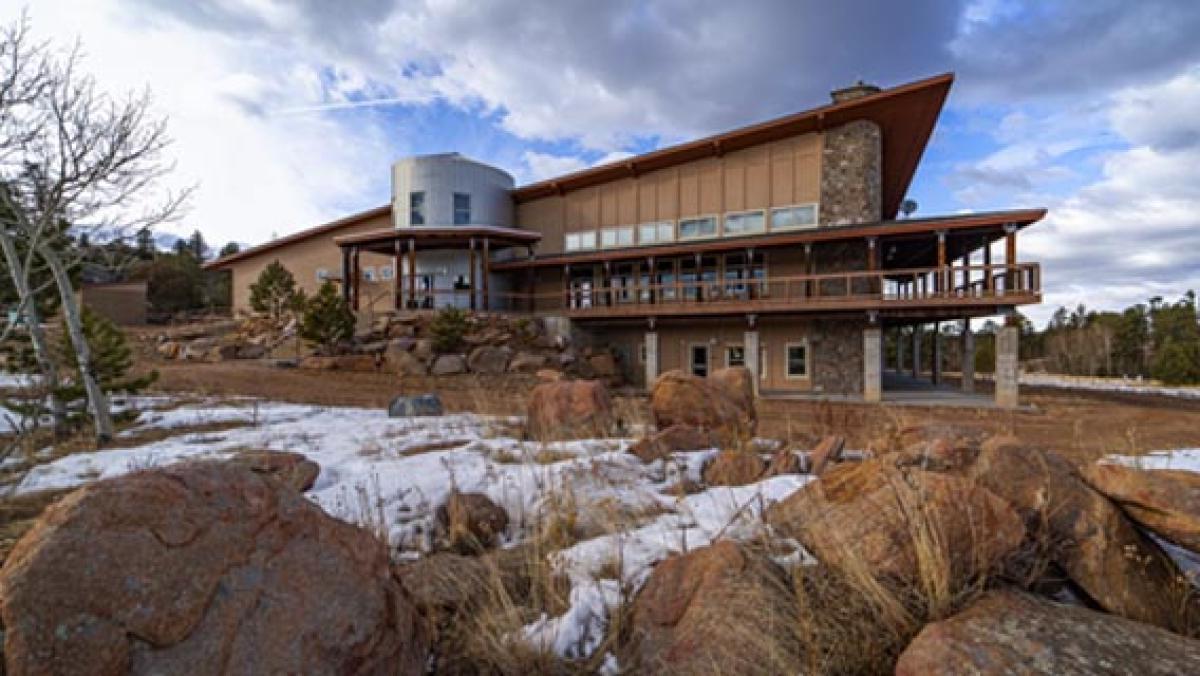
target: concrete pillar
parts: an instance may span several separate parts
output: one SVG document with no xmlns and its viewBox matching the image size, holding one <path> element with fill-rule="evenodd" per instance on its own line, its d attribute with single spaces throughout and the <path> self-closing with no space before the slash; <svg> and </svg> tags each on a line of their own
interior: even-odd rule
<svg viewBox="0 0 1200 676">
<path fill-rule="evenodd" d="M 1016 408 L 1019 403 L 1018 386 L 1019 380 L 1019 332 L 1017 327 L 1005 325 L 996 334 L 996 359 L 994 376 L 995 384 L 995 399 L 996 405 L 1002 408 Z"/>
<path fill-rule="evenodd" d="M 658 335 L 656 331 L 651 330 L 645 333 L 645 386 L 648 391 L 652 388 L 659 373 L 659 354 Z"/>
<path fill-rule="evenodd" d="M 866 402 L 880 402 L 882 398 L 882 332 L 878 326 L 871 326 L 863 329 L 864 351 L 863 361 L 864 377 L 863 397 Z"/>
<path fill-rule="evenodd" d="M 760 348 L 759 339 L 759 334 L 757 330 L 747 330 L 744 334 L 744 342 L 743 340 L 745 366 L 751 373 L 753 386 L 756 396 L 759 389 L 761 376 L 760 371 L 760 361 L 759 352 Z"/>
<path fill-rule="evenodd" d="M 963 320 L 961 339 L 961 388 L 964 393 L 973 393 L 975 389 L 975 342 L 969 318 Z"/>
<path fill-rule="evenodd" d="M 922 351 L 921 344 L 922 325 L 915 325 L 913 328 L 912 341 L 912 378 L 920 378 L 921 374 Z"/>
<path fill-rule="evenodd" d="M 931 374 L 931 382 L 936 385 L 941 383 L 942 379 L 942 358 L 941 341 L 940 322 L 935 322 L 933 326 L 933 336 Z"/>
</svg>

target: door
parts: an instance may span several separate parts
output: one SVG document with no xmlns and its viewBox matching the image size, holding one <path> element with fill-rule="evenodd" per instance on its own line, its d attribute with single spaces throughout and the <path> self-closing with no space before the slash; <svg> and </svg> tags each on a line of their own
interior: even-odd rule
<svg viewBox="0 0 1200 676">
<path fill-rule="evenodd" d="M 690 372 L 699 377 L 707 377 L 709 368 L 709 349 L 707 344 L 693 344 L 690 348 Z"/>
</svg>

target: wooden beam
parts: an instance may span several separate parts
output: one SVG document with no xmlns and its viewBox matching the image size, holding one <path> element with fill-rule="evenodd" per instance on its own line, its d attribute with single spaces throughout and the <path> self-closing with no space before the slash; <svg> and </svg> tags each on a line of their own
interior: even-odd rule
<svg viewBox="0 0 1200 676">
<path fill-rule="evenodd" d="M 415 238 L 409 238 L 408 243 L 408 257 L 409 305 L 415 309 L 418 305 L 417 301 L 416 286 L 416 245 Z"/>
<path fill-rule="evenodd" d="M 393 261 L 393 306 L 396 311 L 402 308 L 402 273 L 401 269 L 402 253 L 402 247 L 399 240 L 394 240 Z"/>
<path fill-rule="evenodd" d="M 935 291 L 940 293 L 945 291 L 946 287 L 946 267 L 947 263 L 946 240 L 946 231 L 939 231 L 937 234 L 937 270 L 934 281 Z"/>
<path fill-rule="evenodd" d="M 360 308 L 360 252 L 356 246 L 352 250 L 352 268 L 351 272 L 352 286 L 352 309 L 357 312 Z"/>
<path fill-rule="evenodd" d="M 1017 228 L 1014 224 L 1005 225 L 1006 241 L 1006 291 L 1011 290 L 1021 290 L 1020 281 L 1018 277 L 1015 265 L 1017 256 L 1016 249 L 1016 242 Z"/>
<path fill-rule="evenodd" d="M 483 241 L 483 249 L 482 253 L 483 259 L 483 269 L 482 300 L 483 310 L 486 311 L 490 309 L 489 292 L 490 264 L 490 239 L 484 236 Z"/>
<path fill-rule="evenodd" d="M 469 243 L 469 280 L 468 284 L 469 288 L 469 306 L 471 310 L 476 310 L 476 305 L 477 273 L 476 271 L 477 265 L 476 257 L 475 238 L 470 238 Z"/>
<path fill-rule="evenodd" d="M 991 241 L 985 236 L 983 250 L 984 280 L 984 287 L 986 295 L 991 296 L 994 292 L 994 279 L 991 267 L 992 263 L 991 248 Z"/>
<path fill-rule="evenodd" d="M 349 305 L 351 301 L 351 289 L 350 282 L 352 266 L 351 265 L 351 248 L 343 246 L 341 249 L 342 253 L 342 266 L 341 287 L 343 300 Z"/>
</svg>

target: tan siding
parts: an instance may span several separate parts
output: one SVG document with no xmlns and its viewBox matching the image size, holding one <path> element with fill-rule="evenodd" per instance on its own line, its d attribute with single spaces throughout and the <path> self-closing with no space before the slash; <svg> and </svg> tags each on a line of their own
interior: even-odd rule
<svg viewBox="0 0 1200 676">
<path fill-rule="evenodd" d="M 760 209 L 770 206 L 770 187 L 769 168 L 767 152 L 764 147 L 750 149 L 747 153 L 745 169 L 745 202 L 743 208 L 748 209 Z"/>
</svg>

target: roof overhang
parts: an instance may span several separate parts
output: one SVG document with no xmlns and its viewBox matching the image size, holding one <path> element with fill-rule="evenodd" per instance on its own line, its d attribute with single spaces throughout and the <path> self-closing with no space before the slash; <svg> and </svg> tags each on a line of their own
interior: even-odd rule
<svg viewBox="0 0 1200 676">
<path fill-rule="evenodd" d="M 397 246 L 405 248 L 411 243 L 416 250 L 468 248 L 474 240 L 480 243 L 486 239 L 491 248 L 535 245 L 543 235 L 534 231 L 495 226 L 473 226 L 419 226 L 403 228 L 390 228 L 333 238 L 334 243 L 341 247 L 351 247 L 378 253 L 397 253 Z"/>
<path fill-rule="evenodd" d="M 669 256 L 696 253 L 728 251 L 751 248 L 762 249 L 873 237 L 906 237 L 943 231 L 949 234 L 975 231 L 999 233 L 1007 225 L 1023 228 L 1042 219 L 1046 213 L 1045 208 L 1029 209 L 913 219 L 889 220 L 868 224 L 820 227 L 813 229 L 734 238 L 723 238 L 650 246 L 560 254 L 493 264 L 492 270 L 516 269 L 627 260 L 643 260 L 650 256 Z"/>
<path fill-rule="evenodd" d="M 393 208 L 388 204 L 354 214 L 252 247 L 239 252 L 210 261 L 203 265 L 203 269 L 222 269 L 233 263 L 258 256 L 279 248 L 323 235 L 331 236 L 335 231 L 375 217 L 390 215 Z"/>
<path fill-rule="evenodd" d="M 955 77 L 951 72 L 847 101 L 828 105 L 735 130 L 517 188 L 512 194 L 517 203 L 565 193 L 600 184 L 731 152 L 785 138 L 832 128 L 857 120 L 872 120 L 880 126 L 882 133 L 882 213 L 885 218 L 894 218 L 898 212 Z"/>
</svg>

